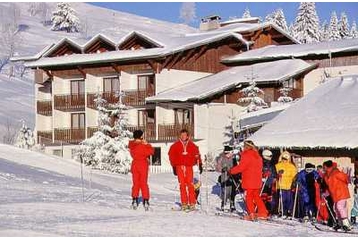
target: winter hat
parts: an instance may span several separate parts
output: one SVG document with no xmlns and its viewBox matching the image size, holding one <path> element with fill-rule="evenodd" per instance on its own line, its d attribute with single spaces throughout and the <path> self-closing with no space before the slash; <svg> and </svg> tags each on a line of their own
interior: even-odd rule
<svg viewBox="0 0 358 238">
<path fill-rule="evenodd" d="M 305 169 L 309 168 L 313 168 L 314 170 L 315 167 L 316 166 L 310 163 L 306 163 L 305 165 Z"/>
<path fill-rule="evenodd" d="M 254 143 L 252 142 L 254 141 L 249 140 L 245 140 L 244 142 L 244 146 L 249 146 L 247 147 L 255 148 L 256 147 Z"/>
<path fill-rule="evenodd" d="M 266 149 L 264 151 L 263 149 L 262 155 L 265 160 L 271 160 L 272 158 L 272 152 L 270 150 Z"/>
<path fill-rule="evenodd" d="M 140 139 L 143 135 L 143 131 L 141 130 L 135 130 L 133 133 L 133 138 L 136 139 Z"/>
<path fill-rule="evenodd" d="M 224 153 L 229 153 L 233 151 L 233 148 L 230 146 L 224 146 Z"/>
<path fill-rule="evenodd" d="M 291 158 L 291 156 L 289 152 L 288 151 L 284 151 L 283 153 L 282 151 L 281 158 L 282 159 L 290 160 Z"/>
</svg>

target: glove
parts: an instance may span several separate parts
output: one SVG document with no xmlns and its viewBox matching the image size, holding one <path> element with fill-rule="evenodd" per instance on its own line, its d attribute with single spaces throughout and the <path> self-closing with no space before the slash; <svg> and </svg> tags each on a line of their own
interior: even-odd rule
<svg viewBox="0 0 358 238">
<path fill-rule="evenodd" d="M 278 174 L 282 175 L 284 172 L 284 170 L 280 170 L 279 169 Z"/>
<path fill-rule="evenodd" d="M 201 162 L 199 165 L 199 172 L 201 175 L 203 171 L 203 167 Z"/>
<path fill-rule="evenodd" d="M 173 172 L 174 176 L 177 176 L 176 169 L 173 165 L 172 169 L 173 167 Z"/>
<path fill-rule="evenodd" d="M 271 174 L 270 171 L 265 171 L 263 174 L 264 179 L 265 178 L 269 178 Z"/>
</svg>

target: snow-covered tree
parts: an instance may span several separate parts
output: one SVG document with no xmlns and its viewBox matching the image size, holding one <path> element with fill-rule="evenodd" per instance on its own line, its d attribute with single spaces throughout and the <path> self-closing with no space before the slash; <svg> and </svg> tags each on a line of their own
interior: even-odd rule
<svg viewBox="0 0 358 238">
<path fill-rule="evenodd" d="M 264 92 L 261 89 L 256 86 L 255 77 L 253 74 L 253 68 L 252 71 L 251 76 L 249 76 L 250 81 L 249 86 L 245 87 L 239 91 L 245 96 L 238 100 L 239 103 L 248 103 L 247 109 L 246 110 L 247 112 L 251 112 L 259 110 L 268 106 L 266 102 L 258 95 L 262 94 L 263 96 Z"/>
<path fill-rule="evenodd" d="M 281 103 L 288 103 L 293 101 L 293 98 L 289 96 L 289 92 L 292 91 L 292 88 L 286 87 L 282 87 L 284 88 L 279 89 L 279 91 L 281 95 L 278 99 L 278 102 Z"/>
<path fill-rule="evenodd" d="M 27 126 L 26 125 L 24 120 L 22 120 L 22 124 L 21 128 L 18 133 L 17 136 L 15 144 L 15 146 L 26 149 L 30 149 L 35 143 L 35 139 L 32 130 Z"/>
<path fill-rule="evenodd" d="M 328 21 L 324 21 L 321 28 L 321 41 L 328 41 L 329 39 L 329 26 L 327 22 Z"/>
<path fill-rule="evenodd" d="M 53 15 L 51 19 L 52 23 L 52 28 L 50 28 L 54 31 L 78 32 L 79 26 L 80 24 L 79 19 L 76 15 L 76 11 L 67 3 L 57 3 L 57 7 L 56 9 L 53 13 Z"/>
<path fill-rule="evenodd" d="M 347 13 L 342 12 L 340 18 L 340 19 L 338 23 L 338 28 L 340 35 L 342 39 L 346 39 L 350 38 L 350 28 L 348 18 L 346 14 Z"/>
<path fill-rule="evenodd" d="M 329 32 L 329 40 L 332 41 L 338 40 L 341 39 L 340 33 L 338 27 L 338 19 L 336 13 L 337 12 L 332 12 L 330 21 Z"/>
<path fill-rule="evenodd" d="M 251 14 L 249 9 L 247 8 L 246 8 L 242 16 L 242 18 L 251 18 Z"/>
<path fill-rule="evenodd" d="M 296 35 L 294 25 L 292 22 L 288 28 L 288 31 L 291 36 L 294 37 Z"/>
<path fill-rule="evenodd" d="M 297 16 L 295 20 L 294 27 L 295 28 L 294 33 L 295 33 L 294 37 L 299 41 L 302 43 L 319 42 L 320 40 L 319 18 L 316 11 L 315 4 L 314 2 L 301 2 L 299 7 Z"/>
<path fill-rule="evenodd" d="M 93 136 L 81 142 L 81 146 L 77 154 L 82 158 L 84 164 L 90 166 L 95 169 L 105 170 L 113 172 L 126 174 L 129 172 L 131 160 L 128 148 L 128 143 L 131 133 L 127 129 L 126 111 L 127 107 L 122 102 L 123 93 L 119 95 L 119 103 L 112 105 L 107 105 L 107 102 L 102 97 L 99 92 L 96 97 L 95 102 L 98 112 L 98 119 L 99 131 L 95 132 Z M 116 118 L 117 120 L 113 124 L 111 119 Z"/>
<path fill-rule="evenodd" d="M 288 31 L 288 27 L 287 24 L 283 10 L 284 9 L 277 9 L 277 10 L 270 14 L 266 16 L 265 20 L 266 22 L 270 22 L 274 24 L 275 24 L 281 28 L 285 31 Z"/>
<path fill-rule="evenodd" d="M 353 38 L 358 38 L 358 33 L 357 28 L 356 21 L 353 21 L 352 26 L 350 32 L 350 37 Z"/>
<path fill-rule="evenodd" d="M 183 20 L 185 24 L 189 24 L 191 22 L 195 20 L 196 16 L 196 7 L 194 2 L 183 2 L 180 11 L 180 19 L 182 19 Z"/>
</svg>

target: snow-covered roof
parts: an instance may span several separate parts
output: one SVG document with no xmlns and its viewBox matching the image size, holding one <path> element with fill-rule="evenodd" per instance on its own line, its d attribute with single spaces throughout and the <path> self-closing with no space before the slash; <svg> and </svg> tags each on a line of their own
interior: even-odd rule
<svg viewBox="0 0 358 238">
<path fill-rule="evenodd" d="M 25 64 L 26 67 L 46 67 L 50 66 L 73 65 L 85 64 L 92 63 L 120 61 L 130 60 L 137 59 L 145 59 L 157 57 L 163 57 L 167 55 L 175 53 L 193 48 L 213 42 L 216 42 L 228 38 L 233 37 L 245 44 L 249 44 L 242 37 L 240 34 L 233 33 L 229 32 L 230 33 L 225 33 L 205 35 L 184 37 L 176 37 L 174 41 L 169 45 L 162 48 L 158 48 L 135 50 L 126 50 L 105 52 L 98 54 L 74 54 L 66 56 L 56 57 L 44 57 L 34 62 L 30 62 Z"/>
<path fill-rule="evenodd" d="M 345 52 L 354 51 L 358 51 L 358 39 L 345 39 L 347 40 L 332 41 L 306 44 L 292 45 L 280 45 L 276 46 L 272 45 L 257 49 L 248 51 L 237 55 L 228 57 L 222 60 L 222 62 L 227 63 L 241 62 L 254 61 L 262 61 L 274 59 L 279 59 L 297 57 L 295 58 L 303 57 L 321 55 L 328 55 L 331 53 Z"/>
<path fill-rule="evenodd" d="M 83 48 L 83 51 L 94 42 L 98 40 L 98 39 L 102 39 L 103 40 L 109 44 L 116 48 L 117 46 L 114 41 L 107 36 L 101 33 L 98 33 L 98 34 L 94 36 L 82 46 L 80 47 Z"/>
<path fill-rule="evenodd" d="M 326 82 L 299 100 L 258 131 L 250 138 L 259 146 L 286 148 L 339 148 L 358 149 L 358 75 L 354 75 L 330 79 Z"/>
<path fill-rule="evenodd" d="M 255 80 L 258 84 L 268 82 L 274 82 L 287 80 L 296 75 L 313 68 L 316 66 L 299 59 L 294 59 L 292 60 L 283 60 L 265 63 L 260 63 L 249 66 L 239 66 L 228 69 L 213 75 L 207 76 L 202 78 L 165 91 L 154 96 L 146 99 L 148 101 L 180 101 L 199 100 L 229 89 L 237 86 L 241 84 L 245 84 L 250 82 L 249 76 L 254 73 L 256 77 Z"/>
<path fill-rule="evenodd" d="M 280 113 L 293 104 L 291 103 L 285 103 L 283 104 L 278 104 L 273 106 L 273 104 L 271 107 L 262 109 L 257 111 L 241 114 L 239 120 L 239 124 L 241 129 L 245 129 L 257 126 L 261 126 L 269 121 L 270 121 Z"/>
<path fill-rule="evenodd" d="M 47 51 L 55 45 L 56 44 L 50 44 L 42 49 L 41 51 L 34 55 L 28 56 L 18 56 L 12 57 L 11 56 L 10 61 L 14 62 L 21 61 L 32 61 L 37 60 L 43 56 Z"/>
<path fill-rule="evenodd" d="M 162 43 L 147 34 L 143 33 L 142 33 L 138 31 L 133 31 L 131 32 L 130 32 L 119 40 L 118 44 L 117 44 L 118 46 L 122 44 L 131 37 L 135 35 L 137 35 L 145 39 L 158 47 L 163 47 L 165 44 Z"/>
<path fill-rule="evenodd" d="M 258 21 L 261 19 L 258 17 L 250 17 L 246 18 L 237 18 L 225 21 L 220 23 L 221 24 L 225 25 L 228 24 L 240 23 L 252 21 Z"/>
<path fill-rule="evenodd" d="M 41 56 L 45 57 L 49 55 L 54 51 L 61 45 L 65 42 L 66 42 L 73 46 L 79 50 L 82 51 L 83 47 L 75 41 L 71 39 L 66 37 L 67 38 L 64 38 L 59 41 L 54 45 L 46 52 Z"/>
</svg>

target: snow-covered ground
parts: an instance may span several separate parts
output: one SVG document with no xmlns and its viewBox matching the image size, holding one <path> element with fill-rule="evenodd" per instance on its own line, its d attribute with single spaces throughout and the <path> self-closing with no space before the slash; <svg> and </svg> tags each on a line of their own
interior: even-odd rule
<svg viewBox="0 0 358 238">
<path fill-rule="evenodd" d="M 91 171 L 87 168 L 83 169 L 84 183 L 84 198 L 82 194 L 81 167 L 77 162 L 49 156 L 0 144 L 0 236 L 317 236 L 336 235 L 332 233 L 320 233 L 311 227 L 298 224 L 294 226 L 289 226 L 265 223 L 256 223 L 239 220 L 237 218 L 219 217 L 214 215 L 216 208 L 219 204 L 218 189 L 215 185 L 217 173 L 208 173 L 207 186 L 203 175 L 202 199 L 204 212 L 184 213 L 170 210 L 174 203 L 178 199 L 178 192 L 176 186 L 176 178 L 171 174 L 150 174 L 151 203 L 152 211 L 146 212 L 141 208 L 135 211 L 129 209 L 131 180 L 130 175 L 119 175 L 96 171 Z M 207 191 L 209 195 L 209 207 L 205 199 Z"/>
</svg>

